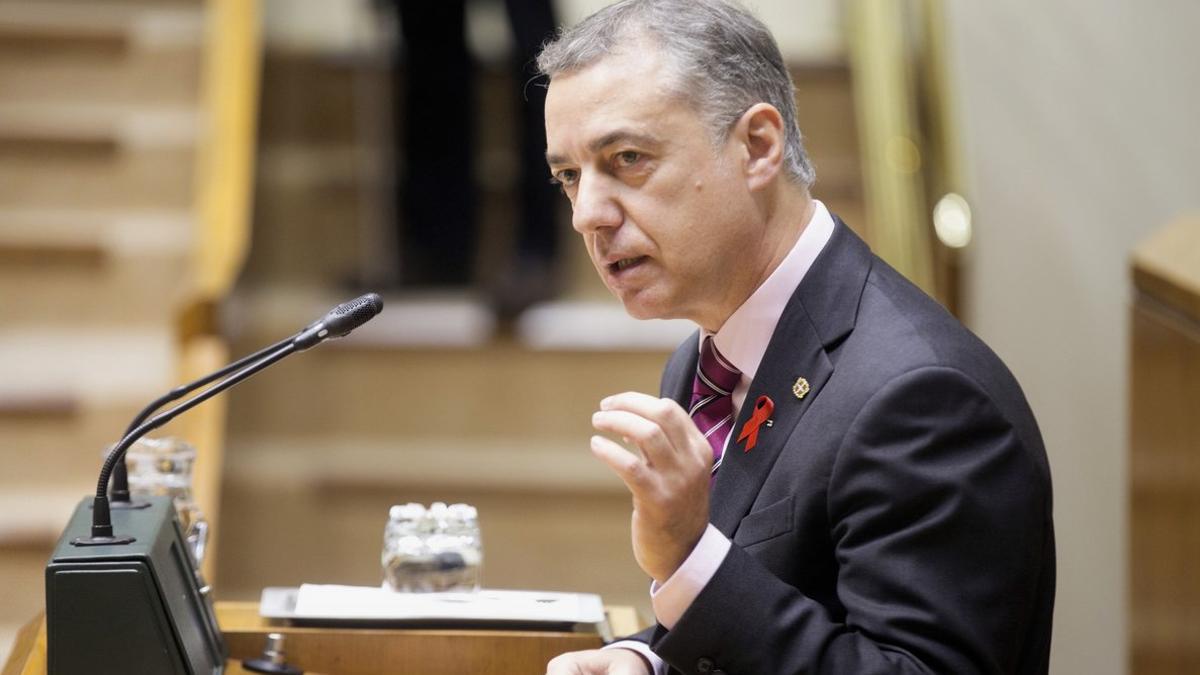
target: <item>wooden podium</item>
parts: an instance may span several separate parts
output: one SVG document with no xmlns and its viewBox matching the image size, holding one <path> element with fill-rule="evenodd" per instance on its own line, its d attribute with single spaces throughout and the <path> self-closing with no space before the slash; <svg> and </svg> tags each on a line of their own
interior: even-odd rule
<svg viewBox="0 0 1200 675">
<path fill-rule="evenodd" d="M 1130 407 L 1131 412 L 1129 559 L 1130 645 L 1130 673 L 1200 673 L 1200 501 L 1200 215 L 1163 228 L 1139 245 L 1133 256 L 1132 272 L 1136 291 L 1131 320 Z"/>
<path fill-rule="evenodd" d="M 260 657 L 268 633 L 284 633 L 288 663 L 314 675 L 371 675 L 384 672 L 400 675 L 527 675 L 544 672 L 547 661 L 562 652 L 600 647 L 602 640 L 597 634 L 560 632 L 447 629 L 312 628 L 274 624 L 258 615 L 257 602 L 217 602 L 215 611 L 230 653 L 226 675 L 250 673 L 241 667 L 242 660 Z M 44 675 L 46 671 L 46 637 L 44 617 L 37 616 L 19 632 L 11 655 L 0 675 Z M 639 627 L 635 610 L 625 607 L 606 608 L 610 626 L 618 636 L 635 632 Z"/>
</svg>

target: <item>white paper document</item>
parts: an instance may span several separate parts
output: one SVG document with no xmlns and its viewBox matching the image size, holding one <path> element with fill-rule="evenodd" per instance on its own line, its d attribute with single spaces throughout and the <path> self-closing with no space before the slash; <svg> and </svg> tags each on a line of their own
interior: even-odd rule
<svg viewBox="0 0 1200 675">
<path fill-rule="evenodd" d="M 263 591 L 260 614 L 273 618 L 308 619 L 408 621 L 467 622 L 502 622 L 600 624 L 606 620 L 600 596 L 589 594 L 484 589 L 477 592 L 419 593 L 399 592 L 376 587 L 306 584 L 297 589 L 268 588 Z"/>
</svg>

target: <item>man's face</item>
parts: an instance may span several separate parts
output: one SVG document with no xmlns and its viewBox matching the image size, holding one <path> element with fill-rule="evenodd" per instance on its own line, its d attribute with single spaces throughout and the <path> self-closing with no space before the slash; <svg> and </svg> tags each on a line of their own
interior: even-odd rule
<svg viewBox="0 0 1200 675">
<path fill-rule="evenodd" d="M 573 207 L 573 227 L 582 235 L 592 261 L 607 287 L 622 301 L 628 313 L 637 318 L 687 318 L 715 331 L 753 289 L 759 270 L 748 251 L 758 251 L 764 235 L 743 172 L 746 151 L 734 138 L 715 149 L 708 129 L 693 108 L 667 93 L 664 59 L 652 48 L 611 55 L 588 67 L 554 77 L 546 100 L 547 161 Z"/>
</svg>

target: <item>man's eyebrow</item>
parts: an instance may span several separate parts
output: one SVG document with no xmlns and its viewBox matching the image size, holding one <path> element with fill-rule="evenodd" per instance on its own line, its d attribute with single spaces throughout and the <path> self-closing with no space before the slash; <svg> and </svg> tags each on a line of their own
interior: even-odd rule
<svg viewBox="0 0 1200 675">
<path fill-rule="evenodd" d="M 630 142 L 645 146 L 657 146 L 659 143 L 657 139 L 649 135 L 643 134 L 628 130 L 622 130 L 618 129 L 611 132 L 589 143 L 588 148 L 590 152 L 596 152 L 606 147 L 623 142 Z"/>
<path fill-rule="evenodd" d="M 590 142 L 587 147 L 590 152 L 597 152 L 606 147 L 623 142 L 631 142 L 638 145 L 649 147 L 657 147 L 662 144 L 656 137 L 628 130 L 614 130 Z M 548 152 L 545 159 L 549 165 L 564 164 L 568 163 L 567 157 L 556 154 L 552 154 Z"/>
</svg>

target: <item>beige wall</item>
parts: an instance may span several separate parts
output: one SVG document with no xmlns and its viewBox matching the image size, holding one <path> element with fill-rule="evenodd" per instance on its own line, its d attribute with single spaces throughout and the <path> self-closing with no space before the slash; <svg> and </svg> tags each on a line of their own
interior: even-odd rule
<svg viewBox="0 0 1200 675">
<path fill-rule="evenodd" d="M 264 0 L 267 41 L 275 45 L 339 50 L 360 46 L 375 34 L 377 15 L 372 10 L 374 0 Z M 744 4 L 754 10 L 773 30 L 785 56 L 791 60 L 826 59 L 840 54 L 843 48 L 841 2 L 837 0 L 746 0 Z M 478 54 L 494 54 L 509 47 L 505 12 L 501 0 L 475 1 L 468 3 L 470 22 L 470 41 Z M 561 21 L 570 26 L 614 0 L 555 0 L 554 4 Z"/>
<path fill-rule="evenodd" d="M 1055 514 L 1059 540 L 1059 585 L 1052 672 L 1104 674 L 1125 672 L 1125 589 L 1128 307 L 1130 295 L 1126 259 L 1133 244 L 1182 210 L 1200 208 L 1200 5 L 1192 0 L 1137 2 L 1133 0 L 1011 0 L 999 3 L 948 2 L 952 62 L 978 234 L 968 254 L 965 295 L 969 324 L 1000 353 L 1020 379 L 1038 416 L 1049 450 L 1056 492 Z"/>
<path fill-rule="evenodd" d="M 844 48 L 841 2 L 837 0 L 741 0 L 743 4 L 756 13 L 772 30 L 785 57 L 790 60 L 827 59 L 841 54 Z M 603 7 L 612 4 L 614 0 L 556 0 L 562 22 L 572 24 Z"/>
</svg>

